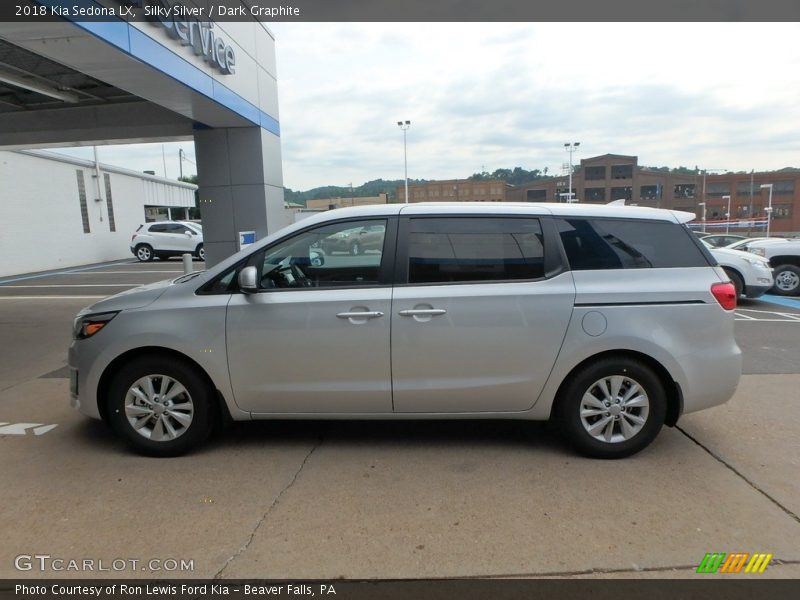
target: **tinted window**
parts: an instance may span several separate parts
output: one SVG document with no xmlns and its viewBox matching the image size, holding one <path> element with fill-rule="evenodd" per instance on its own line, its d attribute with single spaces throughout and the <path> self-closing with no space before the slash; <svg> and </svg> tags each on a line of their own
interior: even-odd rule
<svg viewBox="0 0 800 600">
<path fill-rule="evenodd" d="M 707 259 L 687 233 L 684 227 L 674 223 L 637 220 L 605 219 L 558 219 L 556 223 L 572 270 L 652 268 L 687 267 L 709 266 Z"/>
<path fill-rule="evenodd" d="M 412 219 L 409 240 L 408 281 L 413 284 L 516 280 L 536 279 L 544 276 L 542 234 L 539 219 L 521 218 L 422 218 Z"/>
<path fill-rule="evenodd" d="M 168 229 L 169 225 L 163 224 L 155 224 L 150 226 L 149 231 L 152 233 L 164 233 L 168 231 Z"/>
</svg>

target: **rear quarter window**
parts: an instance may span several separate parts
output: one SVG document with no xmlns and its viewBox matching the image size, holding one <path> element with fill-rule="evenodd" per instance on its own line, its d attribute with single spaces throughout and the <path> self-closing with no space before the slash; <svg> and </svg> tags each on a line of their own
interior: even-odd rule
<svg viewBox="0 0 800 600">
<path fill-rule="evenodd" d="M 556 225 L 572 270 L 704 267 L 714 263 L 709 254 L 699 247 L 699 242 L 695 240 L 684 226 L 664 221 L 648 221 L 636 219 L 556 219 Z"/>
</svg>

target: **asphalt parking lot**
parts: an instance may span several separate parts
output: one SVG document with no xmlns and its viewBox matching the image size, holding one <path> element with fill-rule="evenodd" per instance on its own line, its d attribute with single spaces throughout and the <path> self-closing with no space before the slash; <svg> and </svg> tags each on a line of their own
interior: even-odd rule
<svg viewBox="0 0 800 600">
<path fill-rule="evenodd" d="M 235 424 L 198 452 L 178 459 L 148 459 L 129 453 L 102 423 L 88 420 L 69 408 L 66 357 L 72 318 L 81 307 L 127 288 L 181 274 L 181 262 L 177 260 L 139 264 L 130 261 L 33 277 L 0 280 L 0 523 L 0 577 L 81 577 L 88 573 L 15 569 L 15 556 L 41 554 L 69 560 L 127 561 L 125 569 L 101 573 L 105 576 L 141 576 L 305 578 L 506 577 L 692 577 L 706 552 L 766 552 L 775 558 L 764 574 L 736 576 L 800 578 L 800 299 L 745 300 L 737 310 L 736 336 L 744 352 L 744 375 L 735 397 L 724 406 L 684 417 L 677 428 L 665 428 L 652 447 L 624 461 L 594 461 L 575 456 L 545 424 L 520 422 L 268 422 Z M 151 560 L 193 560 L 193 571 L 165 572 L 147 564 Z"/>
</svg>

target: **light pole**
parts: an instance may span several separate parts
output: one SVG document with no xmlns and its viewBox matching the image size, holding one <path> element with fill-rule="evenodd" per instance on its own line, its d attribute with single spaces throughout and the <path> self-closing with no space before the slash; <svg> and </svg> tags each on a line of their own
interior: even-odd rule
<svg viewBox="0 0 800 600">
<path fill-rule="evenodd" d="M 702 232 L 706 234 L 706 202 L 700 202 L 699 201 L 698 206 L 702 206 Z"/>
<path fill-rule="evenodd" d="M 179 164 L 180 178 L 182 181 L 183 177 L 183 169 L 182 164 L 185 157 L 185 153 L 181 147 L 179 150 Z"/>
<path fill-rule="evenodd" d="M 770 230 L 772 206 L 773 183 L 767 184 L 761 184 L 760 187 L 761 189 L 767 188 L 769 189 L 768 206 L 766 210 L 767 214 L 767 222 L 766 237 L 770 237 Z"/>
<path fill-rule="evenodd" d="M 408 179 L 407 168 L 407 131 L 412 123 L 409 119 L 404 121 L 398 121 L 397 124 L 403 132 L 404 146 L 404 162 L 405 184 L 405 203 L 409 203 Z"/>
<path fill-rule="evenodd" d="M 572 178 L 573 164 L 572 160 L 573 152 L 577 151 L 577 149 L 581 142 L 575 142 L 571 143 L 564 143 L 565 150 L 569 153 L 569 194 L 567 198 L 567 202 L 570 203 L 573 201 L 572 182 Z"/>
<path fill-rule="evenodd" d="M 729 233 L 730 221 L 731 195 L 723 195 L 722 199 L 727 201 L 726 224 L 726 234 Z"/>
</svg>

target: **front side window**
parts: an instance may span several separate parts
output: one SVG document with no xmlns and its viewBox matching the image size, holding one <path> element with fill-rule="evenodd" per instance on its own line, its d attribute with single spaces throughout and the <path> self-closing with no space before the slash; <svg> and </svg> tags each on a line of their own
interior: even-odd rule
<svg viewBox="0 0 800 600">
<path fill-rule="evenodd" d="M 202 288 L 199 293 L 229 293 L 237 291 L 237 274 L 246 266 L 255 266 L 258 271 L 259 286 L 261 290 L 370 286 L 381 285 L 380 273 L 384 262 L 384 249 L 387 221 L 383 219 L 344 222 L 325 225 L 297 234 L 251 256 L 217 277 Z"/>
<path fill-rule="evenodd" d="M 455 283 L 538 279 L 544 276 L 544 255 L 541 225 L 538 219 L 529 218 L 419 218 L 411 220 L 408 247 L 408 284 Z"/>
<path fill-rule="evenodd" d="M 378 285 L 386 232 L 386 220 L 363 221 L 329 224 L 301 233 L 266 250 L 257 267 L 260 271 L 260 287 L 264 289 L 282 288 L 372 286 Z"/>
<path fill-rule="evenodd" d="M 708 266 L 708 262 L 702 253 L 688 237 L 684 228 L 675 223 L 652 221 L 616 219 L 557 219 L 556 224 L 572 270 L 659 268 Z"/>
</svg>

